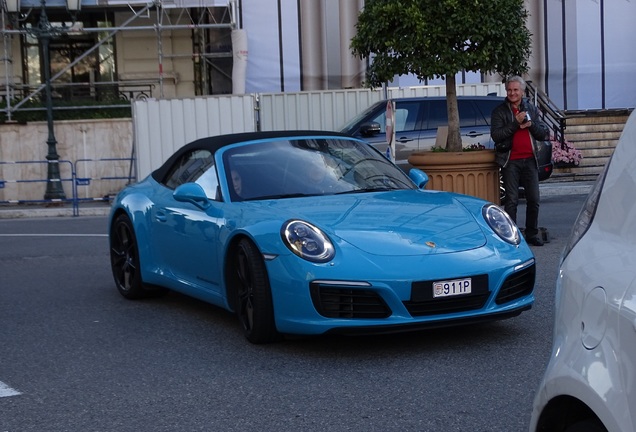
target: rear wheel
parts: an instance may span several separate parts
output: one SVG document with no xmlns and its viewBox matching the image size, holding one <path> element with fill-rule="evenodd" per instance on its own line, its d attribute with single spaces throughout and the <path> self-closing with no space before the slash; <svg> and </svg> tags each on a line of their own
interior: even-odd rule
<svg viewBox="0 0 636 432">
<path fill-rule="evenodd" d="M 115 220 L 112 227 L 110 237 L 110 256 L 112 273 L 118 290 L 123 297 L 130 299 L 137 299 L 160 294 L 166 291 L 165 289 L 145 286 L 141 277 L 138 248 L 133 226 L 129 217 L 125 214 L 120 214 Z"/>
<path fill-rule="evenodd" d="M 242 239 L 237 246 L 235 261 L 237 299 L 236 312 L 244 330 L 245 337 L 251 342 L 256 344 L 272 342 L 280 339 L 280 335 L 276 330 L 271 292 L 268 278 L 263 258 L 255 245 L 247 239 Z"/>
</svg>

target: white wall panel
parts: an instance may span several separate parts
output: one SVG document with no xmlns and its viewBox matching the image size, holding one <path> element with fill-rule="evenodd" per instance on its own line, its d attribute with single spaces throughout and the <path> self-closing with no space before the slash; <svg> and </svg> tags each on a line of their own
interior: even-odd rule
<svg viewBox="0 0 636 432">
<path fill-rule="evenodd" d="M 357 89 L 343 90 L 289 93 L 283 93 L 261 94 L 260 99 L 260 123 L 262 131 L 271 130 L 309 129 L 328 130 L 338 130 L 348 120 L 375 102 L 382 99 L 382 94 L 381 90 Z"/>
<path fill-rule="evenodd" d="M 223 96 L 162 100 L 151 99 L 133 102 L 133 123 L 137 163 L 137 178 L 142 179 L 159 166 L 175 151 L 185 144 L 200 138 L 228 133 L 254 131 L 256 123 L 255 118 L 255 98 L 251 95 L 243 96 Z"/>
<path fill-rule="evenodd" d="M 353 89 L 342 90 L 289 93 L 277 93 L 254 95 L 218 96 L 181 99 L 134 101 L 133 106 L 133 123 L 137 161 L 137 176 L 140 180 L 158 167 L 175 151 L 185 144 L 199 138 L 230 133 L 256 131 L 256 111 L 260 112 L 260 131 L 306 129 L 339 131 L 345 123 L 374 103 L 384 99 L 384 90 Z M 445 86 L 423 86 L 410 88 L 390 88 L 386 90 L 390 98 L 409 97 L 441 96 L 445 94 Z M 486 95 L 490 93 L 505 95 L 503 84 L 496 83 L 458 85 L 457 89 L 458 95 Z"/>
</svg>

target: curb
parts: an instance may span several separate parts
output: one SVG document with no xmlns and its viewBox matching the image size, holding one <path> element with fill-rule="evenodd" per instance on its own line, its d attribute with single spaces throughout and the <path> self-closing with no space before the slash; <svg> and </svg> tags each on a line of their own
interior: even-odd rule
<svg viewBox="0 0 636 432">
<path fill-rule="evenodd" d="M 594 184 L 594 180 L 589 182 L 556 182 L 540 183 L 540 197 L 573 195 L 587 195 Z"/>
<path fill-rule="evenodd" d="M 0 208 L 0 219 L 36 218 L 55 217 L 73 217 L 73 210 L 72 206 L 66 207 L 50 207 L 46 208 L 42 207 L 22 206 L 17 206 L 15 207 Z M 101 206 L 79 207 L 79 216 L 107 216 L 110 211 L 110 206 Z"/>
</svg>

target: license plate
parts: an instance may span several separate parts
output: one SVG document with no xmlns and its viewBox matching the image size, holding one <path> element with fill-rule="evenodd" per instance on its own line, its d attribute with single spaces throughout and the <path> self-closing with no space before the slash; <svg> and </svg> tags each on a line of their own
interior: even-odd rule
<svg viewBox="0 0 636 432">
<path fill-rule="evenodd" d="M 433 297 L 436 298 L 454 296 L 459 295 L 470 294 L 472 289 L 471 278 L 464 279 L 460 279 L 443 281 L 438 281 L 433 283 Z"/>
</svg>

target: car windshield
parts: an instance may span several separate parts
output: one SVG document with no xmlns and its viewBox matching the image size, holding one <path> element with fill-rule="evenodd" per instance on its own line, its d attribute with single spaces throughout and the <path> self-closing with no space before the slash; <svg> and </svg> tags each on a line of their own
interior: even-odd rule
<svg viewBox="0 0 636 432">
<path fill-rule="evenodd" d="M 230 148 L 223 153 L 225 172 L 232 201 L 284 198 L 405 189 L 414 189 L 415 185 L 405 174 L 377 151 L 365 143 L 355 140 L 336 137 L 321 138 L 285 139 L 251 143 Z"/>
</svg>

